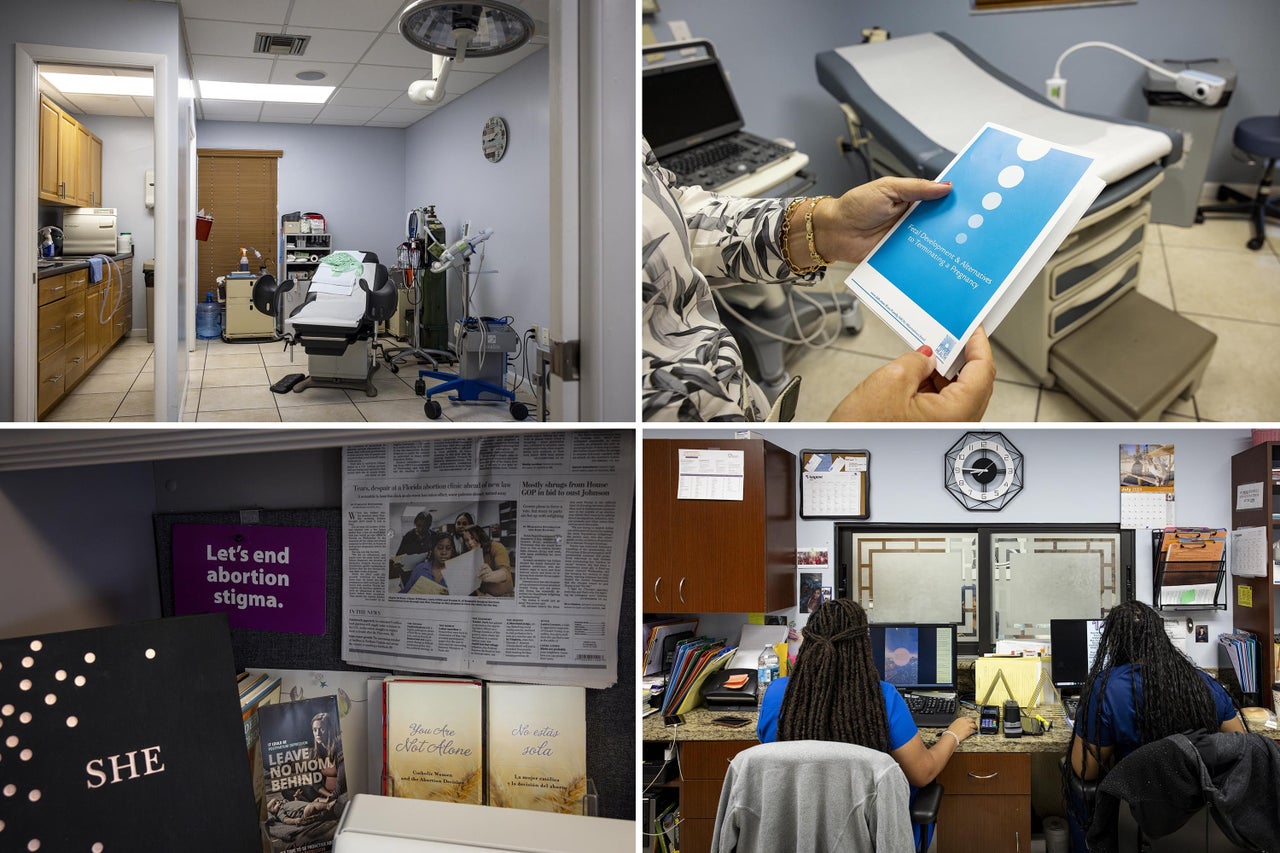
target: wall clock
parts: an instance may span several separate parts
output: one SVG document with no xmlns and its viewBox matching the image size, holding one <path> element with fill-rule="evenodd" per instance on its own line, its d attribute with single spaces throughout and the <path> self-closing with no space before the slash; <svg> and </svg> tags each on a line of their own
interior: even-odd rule
<svg viewBox="0 0 1280 853">
<path fill-rule="evenodd" d="M 946 453 L 944 459 L 944 486 L 966 509 L 974 511 L 999 511 L 1023 489 L 1023 458 L 1021 452 L 1000 432 L 966 432 Z"/>
<path fill-rule="evenodd" d="M 508 128 L 504 119 L 498 116 L 492 116 L 486 122 L 482 131 L 482 149 L 485 157 L 489 162 L 496 163 L 504 157 L 508 142 Z"/>
</svg>

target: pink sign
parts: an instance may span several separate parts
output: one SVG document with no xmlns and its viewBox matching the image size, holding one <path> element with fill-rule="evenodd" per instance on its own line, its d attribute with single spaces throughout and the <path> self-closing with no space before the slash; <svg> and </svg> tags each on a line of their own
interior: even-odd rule
<svg viewBox="0 0 1280 853">
<path fill-rule="evenodd" d="M 326 630 L 326 532 L 325 528 L 246 525 L 213 525 L 179 524 L 173 526 L 173 584 L 176 615 L 213 612 L 227 613 L 231 627 L 281 632 L 324 634 Z"/>
</svg>

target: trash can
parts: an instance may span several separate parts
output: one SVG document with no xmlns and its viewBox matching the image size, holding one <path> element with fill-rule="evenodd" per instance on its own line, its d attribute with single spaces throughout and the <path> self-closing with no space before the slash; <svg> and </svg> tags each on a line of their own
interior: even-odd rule
<svg viewBox="0 0 1280 853">
<path fill-rule="evenodd" d="M 1196 210 L 1221 121 L 1222 114 L 1236 85 L 1236 69 L 1230 61 L 1217 59 L 1196 59 L 1192 60 L 1158 59 L 1156 63 L 1172 71 L 1195 70 L 1222 77 L 1226 82 L 1221 100 L 1211 108 L 1179 92 L 1173 79 L 1148 69 L 1144 91 L 1148 105 L 1147 122 L 1178 130 L 1183 134 L 1183 157 L 1163 172 L 1164 179 L 1152 193 L 1152 222 L 1188 227 L 1194 223 Z"/>
<path fill-rule="evenodd" d="M 148 343 L 154 343 L 154 259 L 143 263 L 143 270 L 146 299 L 146 324 L 147 334 L 146 338 Z"/>
</svg>

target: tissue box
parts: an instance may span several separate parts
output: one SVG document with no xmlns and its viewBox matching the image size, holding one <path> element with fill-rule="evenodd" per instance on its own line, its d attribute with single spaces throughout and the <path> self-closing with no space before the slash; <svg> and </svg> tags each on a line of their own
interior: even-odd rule
<svg viewBox="0 0 1280 853">
<path fill-rule="evenodd" d="M 288 234 L 298 234 L 302 233 L 302 221 L 285 221 L 283 224 L 283 233 Z"/>
</svg>

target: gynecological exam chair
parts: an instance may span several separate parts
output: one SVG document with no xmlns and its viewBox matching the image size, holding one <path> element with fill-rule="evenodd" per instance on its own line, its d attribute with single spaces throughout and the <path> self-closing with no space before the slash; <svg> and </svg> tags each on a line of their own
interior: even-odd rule
<svg viewBox="0 0 1280 853">
<path fill-rule="evenodd" d="M 289 346 L 301 346 L 308 357 L 309 375 L 291 374 L 273 386 L 273 390 L 300 392 L 310 387 L 346 388 L 363 391 L 369 398 L 378 394 L 372 378 L 378 364 L 374 348 L 377 324 L 390 318 L 397 309 L 398 292 L 390 282 L 387 269 L 372 252 L 346 250 L 334 252 L 324 257 L 309 283 L 304 302 L 286 318 L 281 309 L 282 297 L 297 284 L 292 280 L 279 282 L 269 274 L 260 277 L 253 287 L 253 303 L 258 310 L 275 318 L 275 337 Z"/>
<path fill-rule="evenodd" d="M 1145 229 L 1150 219 L 1150 196 L 1166 167 L 1181 158 L 1182 134 L 1166 128 L 1075 113 L 1062 108 L 1002 72 L 946 33 L 927 33 L 844 47 L 816 55 L 818 81 L 842 105 L 853 148 L 876 173 L 934 178 L 987 121 L 1094 154 L 1105 189 L 994 333 L 994 339 L 1045 387 L 1059 386 L 1100 420 L 1157 420 L 1176 397 L 1189 398 L 1198 388 L 1217 336 L 1137 292 Z"/>
</svg>

